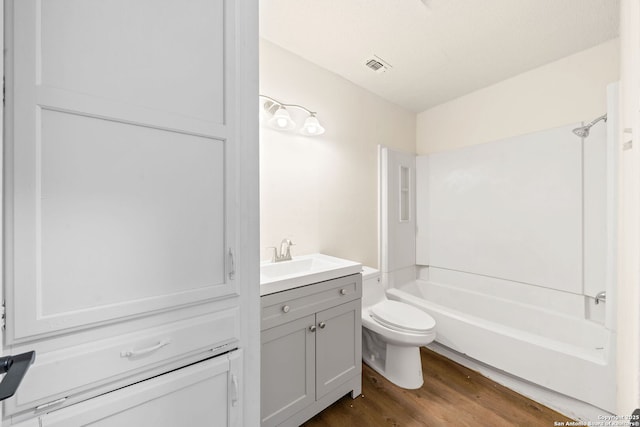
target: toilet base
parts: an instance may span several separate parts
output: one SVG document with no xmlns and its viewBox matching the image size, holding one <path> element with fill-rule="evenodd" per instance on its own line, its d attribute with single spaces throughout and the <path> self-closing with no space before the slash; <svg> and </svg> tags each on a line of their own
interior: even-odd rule
<svg viewBox="0 0 640 427">
<path fill-rule="evenodd" d="M 378 334 L 363 327 L 363 361 L 373 369 L 398 386 L 407 389 L 416 389 L 421 387 L 424 383 L 422 371 L 420 352 L 419 347 L 415 346 L 399 346 L 385 342 Z"/>
</svg>

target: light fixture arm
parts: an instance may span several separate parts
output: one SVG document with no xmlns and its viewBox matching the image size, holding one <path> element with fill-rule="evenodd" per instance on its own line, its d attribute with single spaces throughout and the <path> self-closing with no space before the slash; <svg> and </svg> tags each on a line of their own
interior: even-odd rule
<svg viewBox="0 0 640 427">
<path fill-rule="evenodd" d="M 310 110 L 303 106 L 296 104 L 288 104 L 268 96 L 260 94 L 258 97 L 265 101 L 261 108 L 270 116 L 267 123 L 270 127 L 282 131 L 290 131 L 297 127 L 297 125 L 290 115 L 288 109 L 293 108 L 301 110 L 309 115 L 297 132 L 306 136 L 317 136 L 324 133 L 325 129 L 320 123 L 316 116 L 316 112 Z"/>
<path fill-rule="evenodd" d="M 312 111 L 303 106 L 296 104 L 290 104 L 284 103 L 274 98 L 264 95 L 260 94 L 259 97 L 264 98 L 269 101 L 275 105 L 282 107 L 289 108 L 291 107 L 300 109 L 304 111 L 308 114 L 312 116 L 316 116 L 317 112 Z"/>
</svg>

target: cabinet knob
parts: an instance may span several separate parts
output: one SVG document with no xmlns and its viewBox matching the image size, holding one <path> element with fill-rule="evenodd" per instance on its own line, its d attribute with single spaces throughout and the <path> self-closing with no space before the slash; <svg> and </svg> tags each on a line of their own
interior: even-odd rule
<svg viewBox="0 0 640 427">
<path fill-rule="evenodd" d="M 310 327 L 309 325 L 309 329 L 311 332 L 315 332 L 316 331 L 316 327 L 315 325 L 311 325 Z"/>
<path fill-rule="evenodd" d="M 282 311 L 285 313 L 288 313 L 290 311 L 290 307 L 287 305 L 286 305 L 282 307 Z"/>
<path fill-rule="evenodd" d="M 322 329 L 324 329 L 326 327 L 326 323 L 324 322 L 320 322 L 318 326 Z"/>
<path fill-rule="evenodd" d="M 347 290 L 345 289 L 341 289 L 340 291 L 340 295 L 345 295 L 347 294 Z"/>
</svg>

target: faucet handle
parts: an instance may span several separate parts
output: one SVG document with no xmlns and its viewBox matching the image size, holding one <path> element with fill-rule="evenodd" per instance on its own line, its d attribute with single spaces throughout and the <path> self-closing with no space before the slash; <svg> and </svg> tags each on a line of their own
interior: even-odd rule
<svg viewBox="0 0 640 427">
<path fill-rule="evenodd" d="M 276 262 L 276 261 L 278 257 L 278 248 L 274 246 L 269 246 L 265 248 L 273 250 L 272 253 L 271 262 Z"/>
<path fill-rule="evenodd" d="M 291 258 L 291 246 L 292 246 L 296 245 L 289 239 L 287 239 L 286 253 L 282 254 L 280 254 L 290 260 Z"/>
</svg>

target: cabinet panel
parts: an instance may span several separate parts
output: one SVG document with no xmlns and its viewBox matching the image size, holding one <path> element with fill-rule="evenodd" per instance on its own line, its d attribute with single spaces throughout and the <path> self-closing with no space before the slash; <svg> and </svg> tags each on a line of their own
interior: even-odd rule
<svg viewBox="0 0 640 427">
<path fill-rule="evenodd" d="M 320 398 L 343 382 L 351 379 L 355 375 L 361 373 L 362 368 L 361 361 L 361 300 L 357 300 L 317 313 L 316 320 L 318 327 L 316 337 L 316 400 Z"/>
<path fill-rule="evenodd" d="M 41 200 L 36 209 L 37 241 L 41 243 L 35 248 L 39 259 L 35 266 L 40 274 L 38 288 L 42 306 L 39 316 L 48 317 L 80 310 L 173 293 L 192 292 L 200 288 L 224 285 L 224 174 L 224 142 L 215 140 L 51 111 L 42 110 L 42 141 L 39 159 L 40 187 L 35 196 Z"/>
<path fill-rule="evenodd" d="M 190 0 L 187 7 L 182 0 L 111 0 L 106 3 L 100 0 L 40 0 L 39 24 L 36 28 L 41 41 L 41 55 L 39 72 L 42 85 L 117 101 L 177 113 L 185 116 L 222 123 L 223 119 L 224 72 L 223 67 L 224 41 L 223 0 Z M 148 18 L 153 9 L 153 19 Z M 199 52 L 195 58 L 191 52 Z"/>
<path fill-rule="evenodd" d="M 130 1 L 23 0 L 8 2 L 8 19 L 14 22 L 8 44 L 11 54 L 7 69 L 7 139 L 5 145 L 5 241 L 7 300 L 7 344 L 18 343 L 185 305 L 236 293 L 229 251 L 234 245 L 235 173 L 231 166 L 235 153 L 235 136 L 226 129 L 224 110 L 234 102 L 234 77 L 227 75 L 229 48 L 234 39 L 233 6 L 220 1 L 193 0 L 187 8 L 177 0 Z"/>
<path fill-rule="evenodd" d="M 40 423 L 39 424 L 39 419 L 34 418 L 17 424 L 14 424 L 10 427 L 42 427 Z"/>
<path fill-rule="evenodd" d="M 44 403 L 54 401 L 72 394 L 85 393 L 92 394 L 93 388 L 127 378 L 135 373 L 147 371 L 152 368 L 178 360 L 187 356 L 201 354 L 200 358 L 210 356 L 213 347 L 233 348 L 236 343 L 237 330 L 239 326 L 238 313 L 236 309 L 230 309 L 221 312 L 189 319 L 112 338 L 95 341 L 54 351 L 38 353 L 36 360 L 23 381 L 14 398 L 5 402 L 5 414 L 13 414 Z"/>
<path fill-rule="evenodd" d="M 277 327 L 262 331 L 261 338 L 261 418 L 263 427 L 277 425 L 294 413 L 315 401 L 315 333 L 310 328 L 315 323 L 315 316 L 311 315 Z"/>
<path fill-rule="evenodd" d="M 198 427 L 225 427 L 229 425 L 230 407 L 227 397 L 231 382 L 229 372 L 230 366 L 228 356 L 220 356 L 104 395 L 42 416 L 41 427 L 79 427 L 83 426 L 110 427 L 137 426 L 172 427 L 183 425 Z"/>
</svg>

